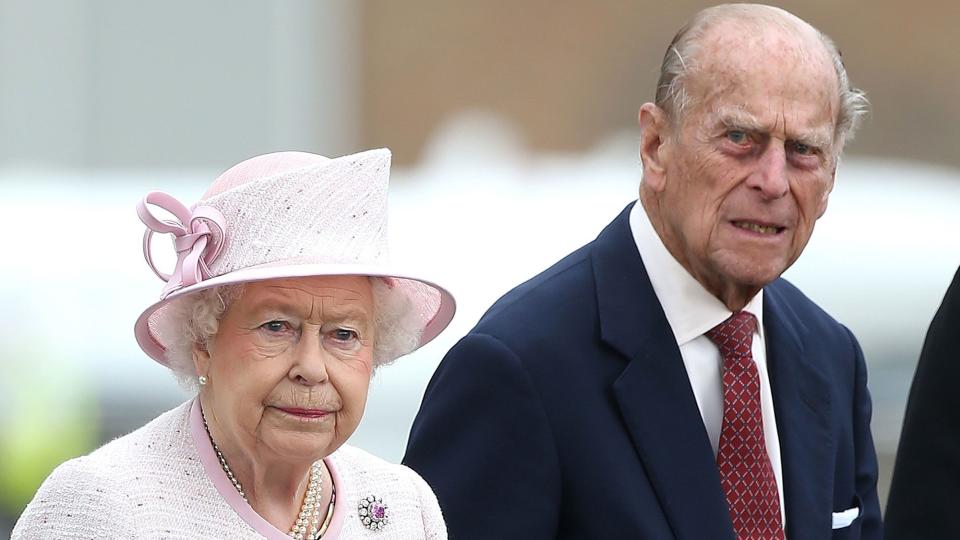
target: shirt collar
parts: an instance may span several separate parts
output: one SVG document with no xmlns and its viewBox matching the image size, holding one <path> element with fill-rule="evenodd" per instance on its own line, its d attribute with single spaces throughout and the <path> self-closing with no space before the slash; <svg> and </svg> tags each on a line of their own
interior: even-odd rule
<svg viewBox="0 0 960 540">
<path fill-rule="evenodd" d="M 699 337 L 731 316 L 732 312 L 718 299 L 706 290 L 670 253 L 653 227 L 641 202 L 637 201 L 631 210 L 629 219 L 632 233 L 655 293 L 659 300 L 677 342 L 681 346 Z M 761 289 L 747 304 L 743 310 L 754 314 L 758 323 L 757 330 L 763 339 L 763 293 Z"/>
</svg>

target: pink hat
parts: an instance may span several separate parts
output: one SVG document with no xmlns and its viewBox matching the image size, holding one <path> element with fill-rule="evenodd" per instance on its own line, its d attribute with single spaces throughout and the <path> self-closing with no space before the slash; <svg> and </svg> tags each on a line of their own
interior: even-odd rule
<svg viewBox="0 0 960 540">
<path fill-rule="evenodd" d="M 173 336 L 162 336 L 163 318 L 171 316 L 170 301 L 212 287 L 278 278 L 341 275 L 381 276 L 391 289 L 410 298 L 414 307 L 410 315 L 422 332 L 417 348 L 435 338 L 450 322 L 456 307 L 451 293 L 432 282 L 387 266 L 387 191 L 391 153 L 385 148 L 332 159 L 304 152 L 281 152 L 262 155 L 239 163 L 218 177 L 196 205 L 189 209 L 164 192 L 151 192 L 139 203 L 137 212 L 147 228 L 142 244 L 147 263 L 165 283 L 158 302 L 147 308 L 136 321 L 135 334 L 140 347 L 157 362 L 167 365 L 164 353 Z M 151 258 L 150 246 L 153 233 L 172 233 L 178 262 L 170 276 L 157 270 Z M 174 220 L 158 220 L 147 205 L 157 206 L 174 215 Z"/>
</svg>

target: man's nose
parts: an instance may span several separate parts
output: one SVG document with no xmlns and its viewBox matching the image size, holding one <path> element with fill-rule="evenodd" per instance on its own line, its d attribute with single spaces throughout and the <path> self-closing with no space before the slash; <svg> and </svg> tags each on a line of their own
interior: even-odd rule
<svg viewBox="0 0 960 540">
<path fill-rule="evenodd" d="M 750 188 L 757 190 L 767 199 L 777 199 L 786 195 L 789 190 L 787 175 L 786 151 L 783 143 L 773 140 L 759 157 L 757 170 L 750 175 L 747 181 Z"/>
</svg>

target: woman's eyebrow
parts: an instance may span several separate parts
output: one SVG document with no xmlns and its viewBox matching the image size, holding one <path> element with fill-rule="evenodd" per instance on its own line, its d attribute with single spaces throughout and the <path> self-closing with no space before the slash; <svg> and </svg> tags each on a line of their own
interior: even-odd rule
<svg viewBox="0 0 960 540">
<path fill-rule="evenodd" d="M 308 307 L 299 307 L 281 299 L 273 297 L 274 298 L 265 298 L 252 302 L 247 311 L 255 316 L 267 313 L 308 318 L 318 308 L 315 304 Z M 323 321 L 347 321 L 358 323 L 369 324 L 372 319 L 372 314 L 361 306 L 351 303 L 347 304 L 341 303 L 326 302 L 318 312 Z"/>
<path fill-rule="evenodd" d="M 247 308 L 247 312 L 254 314 L 260 314 L 268 312 L 289 315 L 297 314 L 303 309 L 298 309 L 289 302 L 274 296 L 270 296 L 252 301 Z"/>
<path fill-rule="evenodd" d="M 322 313 L 324 320 L 347 321 L 357 323 L 368 324 L 372 322 L 372 314 L 367 310 L 360 306 L 352 304 L 334 305 L 324 305 Z"/>
</svg>

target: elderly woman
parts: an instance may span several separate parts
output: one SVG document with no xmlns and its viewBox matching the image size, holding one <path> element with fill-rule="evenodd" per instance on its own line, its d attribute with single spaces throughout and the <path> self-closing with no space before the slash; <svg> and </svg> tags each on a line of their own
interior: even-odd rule
<svg viewBox="0 0 960 540">
<path fill-rule="evenodd" d="M 144 252 L 148 263 L 166 283 L 159 300 L 143 313 L 135 325 L 136 338 L 146 354 L 172 370 L 197 396 L 132 433 L 57 468 L 43 484 L 15 527 L 13 538 L 380 538 L 447 538 L 436 496 L 417 474 L 345 444 L 363 416 L 369 383 L 374 370 L 430 341 L 449 323 L 454 311 L 453 299 L 442 287 L 386 267 L 386 199 L 390 151 L 376 150 L 335 159 L 291 151 L 250 158 L 221 175 L 192 210 L 160 191 L 148 194 L 137 210 L 145 225 Z M 154 233 L 172 233 L 178 260 L 171 276 L 157 271 L 151 259 L 151 240 Z M 163 208 L 176 219 L 157 219 L 153 207 Z"/>
</svg>

